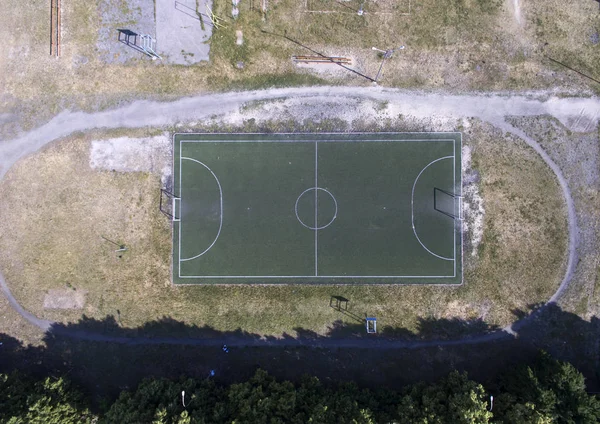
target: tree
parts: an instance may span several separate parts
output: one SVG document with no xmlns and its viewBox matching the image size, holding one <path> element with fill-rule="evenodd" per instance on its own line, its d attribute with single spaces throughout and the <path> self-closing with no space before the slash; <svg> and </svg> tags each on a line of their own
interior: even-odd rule
<svg viewBox="0 0 600 424">
<path fill-rule="evenodd" d="M 435 424 L 488 423 L 493 415 L 488 409 L 487 398 L 484 388 L 479 384 L 468 379 L 466 374 L 454 371 L 438 383 L 429 385 L 423 384 L 418 384 L 407 390 L 401 400 L 398 408 L 399 422 L 409 424 Z"/>
<path fill-rule="evenodd" d="M 412 385 L 403 391 L 362 389 L 352 382 L 327 388 L 315 377 L 304 377 L 299 384 L 277 380 L 265 371 L 259 370 L 249 380 L 228 386 L 217 384 L 211 379 L 200 380 L 185 378 L 175 381 L 164 379 L 144 379 L 134 391 L 124 391 L 100 420 L 106 423 L 151 423 L 155 424 L 250 423 L 340 423 L 371 424 L 377 422 L 407 424 L 483 424 L 487 423 L 508 424 L 593 423 L 600 422 L 600 400 L 586 393 L 584 377 L 572 365 L 552 359 L 547 353 L 542 353 L 533 364 L 518 366 L 502 377 L 494 391 L 495 399 L 493 413 L 488 410 L 488 394 L 481 384 L 468 379 L 467 374 L 454 371 L 437 383 Z M 85 423 L 98 419 L 89 412 L 80 393 L 62 378 L 49 378 L 39 381 L 28 379 L 18 374 L 0 374 L 0 424 L 35 423 Z M 185 406 L 181 393 L 185 391 Z"/>
<path fill-rule="evenodd" d="M 107 423 L 142 422 L 161 424 L 210 423 L 330 423 L 347 422 L 361 424 L 370 424 L 375 422 L 373 418 L 374 413 L 370 406 L 377 405 L 368 390 L 360 390 L 355 384 L 347 384 L 334 389 L 325 389 L 316 377 L 305 377 L 298 386 L 288 381 L 279 382 L 265 371 L 259 369 L 254 376 L 247 381 L 225 387 L 218 386 L 210 380 L 197 381 L 189 379 L 175 382 L 164 379 L 157 380 L 145 379 L 134 392 L 123 392 L 102 420 Z M 186 391 L 186 406 L 184 409 L 181 399 L 181 390 Z"/>
<path fill-rule="evenodd" d="M 48 377 L 38 382 L 17 372 L 10 374 L 0 374 L 0 423 L 18 424 L 23 423 L 39 423 L 62 424 L 91 423 L 95 418 L 88 409 L 80 392 L 73 388 L 69 382 L 63 378 Z"/>
<path fill-rule="evenodd" d="M 542 351 L 532 365 L 520 365 L 500 379 L 500 389 L 503 394 L 499 398 L 497 416 L 499 421 L 508 423 L 517 422 L 545 423 L 550 421 L 560 423 L 597 423 L 600 419 L 600 401 L 594 396 L 588 395 L 585 390 L 585 381 L 583 375 L 570 364 L 553 359 L 548 353 Z"/>
<path fill-rule="evenodd" d="M 171 424 L 226 422 L 226 415 L 224 406 L 225 398 L 225 388 L 215 385 L 212 380 L 181 379 L 177 381 L 173 381 L 166 379 L 153 379 L 149 378 L 142 381 L 134 392 L 123 391 L 103 418 L 104 423 L 150 423 Z M 182 392 L 185 392 L 185 408 L 183 404 Z"/>
</svg>

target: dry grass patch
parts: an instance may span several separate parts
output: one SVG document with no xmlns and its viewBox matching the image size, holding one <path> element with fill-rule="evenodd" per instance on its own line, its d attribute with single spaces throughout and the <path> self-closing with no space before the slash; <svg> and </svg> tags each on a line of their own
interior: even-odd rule
<svg viewBox="0 0 600 424">
<path fill-rule="evenodd" d="M 526 306 L 547 300 L 560 284 L 566 264 L 567 234 L 566 210 L 559 186 L 554 175 L 537 154 L 522 141 L 509 137 L 488 128 L 488 130 L 471 136 L 473 151 L 473 161 L 481 176 L 481 190 L 486 210 L 483 240 L 479 248 L 479 259 L 468 260 L 464 280 L 472 282 L 472 287 L 465 287 L 470 293 L 467 297 L 478 296 L 486 292 L 488 301 L 495 305 L 502 302 L 503 308 L 491 307 L 489 319 L 507 322 L 513 309 L 528 310 Z"/>
<path fill-rule="evenodd" d="M 543 58 L 547 54 L 597 78 L 596 71 L 600 55 L 596 46 L 600 24 L 596 3 L 592 1 L 571 4 L 567 7 L 557 0 L 535 0 L 524 2 L 519 25 L 509 2 L 501 0 L 427 0 L 412 2 L 411 15 L 403 15 L 404 6 L 391 15 L 323 14 L 305 13 L 304 1 L 282 0 L 269 2 L 269 10 L 264 21 L 259 11 L 249 9 L 250 2 L 241 2 L 239 19 L 231 20 L 231 1 L 214 0 L 214 11 L 225 19 L 227 27 L 215 31 L 211 41 L 211 63 L 186 67 L 168 65 L 142 57 L 124 64 L 107 64 L 102 61 L 96 45 L 100 23 L 99 2 L 77 0 L 63 4 L 63 34 L 62 57 L 58 59 L 49 56 L 49 8 L 45 1 L 28 2 L 26 8 L 18 0 L 8 0 L 0 17 L 0 33 L 5 47 L 0 53 L 0 112 L 16 113 L 19 122 L 2 125 L 0 134 L 14 135 L 20 128 L 31 128 L 66 108 L 93 110 L 110 107 L 138 98 L 168 98 L 218 90 L 327 83 L 370 84 L 367 80 L 349 72 L 329 75 L 315 74 L 293 67 L 290 58 L 293 54 L 313 54 L 306 49 L 284 38 L 283 34 L 313 49 L 329 54 L 347 55 L 356 59 L 357 69 L 371 76 L 375 76 L 381 60 L 370 47 L 392 48 L 402 44 L 408 47 L 386 63 L 381 83 L 389 86 L 442 88 L 460 91 L 473 89 L 494 90 L 530 88 L 564 87 L 589 91 L 587 81 Z M 237 47 L 235 33 L 243 30 L 244 44 Z M 244 61 L 244 69 L 235 67 L 238 61 Z"/>
<path fill-rule="evenodd" d="M 44 297 L 47 291 L 55 289 L 89 290 L 85 313 L 98 316 L 116 312 L 113 306 L 123 301 L 135 303 L 142 308 L 152 309 L 152 296 L 138 296 L 143 290 L 148 295 L 159 286 L 169 285 L 169 237 L 168 226 L 156 208 L 160 176 L 143 173 L 119 173 L 108 171 L 92 171 L 89 166 L 89 141 L 78 140 L 67 141 L 53 145 L 39 154 L 25 160 L 20 172 L 12 172 L 5 181 L 6 187 L 11 193 L 2 207 L 3 212 L 17 204 L 30 213 L 20 214 L 3 230 L 2 242 L 9 253 L 4 258 L 6 276 L 10 281 L 16 278 L 23 283 L 13 286 L 13 290 L 26 308 L 50 319 L 69 317 L 76 320 L 81 314 L 77 312 L 42 311 Z M 102 237 L 127 246 L 129 250 L 120 259 L 115 251 L 116 246 L 106 241 Z M 150 304 L 142 305 L 143 299 L 149 300 Z"/>
<path fill-rule="evenodd" d="M 119 316 L 122 325 L 132 327 L 167 316 L 191 324 L 211 326 L 219 330 L 242 329 L 253 333 L 274 335 L 293 334 L 298 327 L 326 335 L 336 320 L 358 325 L 363 314 L 378 316 L 380 327 L 397 334 L 422 333 L 422 337 L 449 337 L 490 325 L 503 326 L 514 320 L 513 309 L 527 309 L 527 305 L 547 300 L 558 286 L 564 272 L 566 239 L 566 224 L 563 200 L 554 176 L 539 157 L 521 141 L 506 137 L 489 127 L 474 123 L 465 135 L 465 143 L 471 147 L 474 163 L 481 176 L 480 188 L 485 202 L 485 233 L 477 255 L 465 254 L 465 281 L 462 287 L 407 286 L 200 286 L 173 287 L 170 283 L 171 224 L 158 211 L 159 175 L 137 172 L 127 173 L 93 170 L 89 166 L 90 135 L 79 136 L 52 144 L 43 151 L 16 164 L 0 184 L 0 195 L 5 200 L 0 206 L 0 264 L 17 299 L 28 309 L 40 316 L 61 321 L 74 321 L 81 317 L 81 312 L 43 309 L 43 301 L 47 291 L 61 289 L 88 290 L 85 315 L 100 318 L 110 315 Z M 331 295 L 340 295 L 350 299 L 349 310 L 358 320 L 328 307 Z M 114 252 L 115 246 L 103 240 L 102 235 L 130 249 L 120 260 Z M 475 322 L 470 326 L 456 326 L 456 320 Z"/>
<path fill-rule="evenodd" d="M 45 333 L 30 323 L 15 310 L 12 307 L 4 296 L 0 296 L 0 333 L 20 340 L 25 345 L 42 345 Z"/>
<path fill-rule="evenodd" d="M 599 279 L 600 243 L 600 149 L 598 128 L 588 133 L 578 133 L 570 131 L 554 118 L 546 116 L 542 117 L 513 117 L 510 123 L 522 129 L 531 137 L 539 142 L 561 169 L 568 182 L 577 213 L 578 240 L 577 255 L 578 260 L 575 274 L 566 292 L 560 300 L 560 307 L 588 319 L 600 315 L 600 290 L 598 284 Z"/>
</svg>

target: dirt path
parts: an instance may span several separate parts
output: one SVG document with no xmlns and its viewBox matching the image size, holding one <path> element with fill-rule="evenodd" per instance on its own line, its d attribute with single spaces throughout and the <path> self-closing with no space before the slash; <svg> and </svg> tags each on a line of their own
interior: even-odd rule
<svg viewBox="0 0 600 424">
<path fill-rule="evenodd" d="M 520 0 L 509 0 L 510 6 L 509 6 L 512 10 L 515 21 L 518 25 L 518 26 L 522 26 L 523 25 L 521 13 Z"/>
<path fill-rule="evenodd" d="M 388 103 L 394 113 L 423 119 L 431 117 L 476 117 L 488 122 L 497 122 L 510 115 L 521 116 L 552 115 L 570 129 L 576 131 L 588 131 L 595 127 L 600 111 L 600 101 L 596 98 L 562 98 L 552 97 L 547 93 L 526 93 L 520 96 L 495 94 L 467 95 L 463 96 L 402 91 L 381 88 L 349 87 L 304 87 L 245 92 L 234 92 L 185 98 L 169 103 L 139 101 L 121 108 L 91 114 L 80 112 L 64 111 L 47 123 L 16 139 L 0 142 L 0 178 L 4 176 L 9 167 L 20 158 L 36 151 L 47 143 L 75 132 L 99 128 L 134 128 L 172 126 L 179 123 L 204 120 L 238 111 L 240 107 L 249 102 L 288 98 L 299 98 L 309 103 L 321 103 L 330 105 L 335 102 L 342 104 L 348 99 L 365 99 Z"/>
<path fill-rule="evenodd" d="M 566 180 L 558 166 L 541 147 L 537 142 L 525 134 L 525 132 L 503 121 L 494 123 L 498 127 L 517 136 L 522 139 L 538 153 L 555 174 L 561 187 L 567 208 L 568 214 L 569 240 L 569 250 L 568 261 L 565 275 L 558 289 L 548 301 L 548 303 L 556 303 L 564 292 L 573 276 L 575 265 L 577 261 L 578 231 L 574 201 L 572 197 Z"/>
<path fill-rule="evenodd" d="M 29 322 L 39 328 L 44 332 L 48 331 L 51 327 L 54 322 L 42 319 L 35 316 L 23 308 L 16 300 L 10 291 L 6 282 L 3 275 L 0 272 L 0 288 L 7 299 L 9 303 L 19 314 Z"/>
<path fill-rule="evenodd" d="M 0 179 L 18 159 L 36 151 L 48 143 L 77 131 L 84 131 L 96 128 L 131 128 L 171 126 L 181 123 L 204 120 L 236 112 L 247 102 L 289 98 L 300 99 L 308 103 L 328 105 L 335 103 L 343 104 L 350 99 L 362 99 L 386 103 L 394 115 L 412 116 L 419 119 L 436 118 L 457 118 L 474 117 L 490 123 L 521 138 L 539 154 L 557 176 L 567 205 L 569 236 L 569 251 L 567 268 L 562 283 L 547 304 L 555 303 L 568 286 L 574 272 L 577 261 L 578 231 L 574 204 L 567 182 L 559 168 L 544 151 L 539 144 L 505 121 L 505 116 L 523 116 L 552 115 L 572 131 L 589 131 L 594 128 L 600 115 L 600 98 L 557 98 L 546 92 L 534 92 L 521 95 L 493 94 L 451 95 L 402 91 L 379 88 L 335 87 L 306 87 L 247 92 L 235 92 L 186 98 L 169 103 L 139 101 L 122 108 L 92 114 L 65 111 L 44 125 L 16 139 L 0 142 Z M 132 344 L 171 344 L 216 345 L 223 343 L 234 345 L 298 345 L 352 347 L 409 348 L 479 343 L 511 336 L 531 319 L 532 315 L 495 333 L 458 340 L 430 341 L 377 341 L 358 339 L 253 340 L 241 339 L 193 339 L 112 337 L 85 331 L 60 331 L 60 333 L 82 339 Z M 0 273 L 0 287 L 12 306 L 28 321 L 47 332 L 53 322 L 39 319 L 23 309 L 11 294 L 4 278 Z"/>
</svg>

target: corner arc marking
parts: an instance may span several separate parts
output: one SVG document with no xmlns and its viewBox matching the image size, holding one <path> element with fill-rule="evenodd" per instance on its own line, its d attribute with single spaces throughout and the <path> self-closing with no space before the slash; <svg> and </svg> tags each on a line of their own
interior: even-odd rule
<svg viewBox="0 0 600 424">
<path fill-rule="evenodd" d="M 447 159 L 454 159 L 454 156 L 445 156 L 432 161 L 421 170 L 415 179 L 412 189 L 411 196 L 411 224 L 413 232 L 417 240 L 420 244 L 427 252 L 436 257 L 440 259 L 454 262 L 455 258 L 450 258 L 443 256 L 437 254 L 428 249 L 420 239 L 416 231 L 414 223 L 414 193 L 416 185 L 422 173 L 430 166 L 439 161 Z"/>
<path fill-rule="evenodd" d="M 212 175 L 217 183 L 219 189 L 220 199 L 220 213 L 219 228 L 216 236 L 212 243 L 202 252 L 192 257 L 181 259 L 180 257 L 179 262 L 187 261 L 195 259 L 203 255 L 209 251 L 214 245 L 219 237 L 222 228 L 223 220 L 223 201 L 222 188 L 219 180 L 213 171 L 205 164 L 195 159 L 186 157 L 181 157 L 182 160 L 188 160 L 199 164 L 206 168 Z M 180 238 L 181 240 L 181 233 Z"/>
</svg>

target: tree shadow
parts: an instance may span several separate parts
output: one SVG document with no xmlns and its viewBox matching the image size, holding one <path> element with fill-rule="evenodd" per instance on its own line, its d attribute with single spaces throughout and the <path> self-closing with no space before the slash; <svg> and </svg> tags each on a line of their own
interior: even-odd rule
<svg viewBox="0 0 600 424">
<path fill-rule="evenodd" d="M 466 320 L 457 318 L 445 319 L 436 319 L 432 317 L 418 319 L 418 334 L 426 335 L 441 340 L 447 340 L 466 337 L 476 334 L 488 334 L 500 330 L 499 326 L 486 323 L 482 318 L 466 319 Z"/>
<path fill-rule="evenodd" d="M 478 342 L 474 334 L 497 334 L 498 328 L 478 319 L 471 320 L 426 318 L 421 320 L 415 332 L 402 328 L 382 326 L 378 335 L 366 334 L 364 323 L 333 321 L 323 335 L 300 327 L 293 329 L 293 333 L 267 337 L 240 329 L 223 331 L 207 326 L 196 326 L 167 317 L 133 328 L 124 328 L 112 315 L 100 320 L 84 317 L 77 323 L 53 325 L 45 335 L 43 346 L 26 346 L 11 336 L 0 334 L 0 373 L 18 369 L 37 375 L 66 375 L 97 400 L 103 397 L 114 398 L 122 389 L 134 387 L 142 378 L 150 376 L 176 378 L 182 375 L 199 378 L 207 377 L 212 369 L 216 379 L 226 383 L 241 381 L 250 377 L 259 366 L 276 377 L 298 382 L 304 374 L 316 375 L 326 383 L 353 381 L 365 387 L 387 387 L 397 389 L 409 383 L 436 380 L 454 369 L 469 372 L 471 377 L 483 382 L 491 380 L 500 372 L 516 363 L 531 360 L 541 348 L 557 358 L 571 362 L 587 377 L 590 390 L 597 390 L 598 350 L 600 323 L 595 316 L 589 322 L 552 304 L 542 308 L 533 304 L 526 310 L 515 310 L 514 315 L 524 320 L 514 327 L 516 334 L 491 341 Z M 231 347 L 229 353 L 222 352 L 222 342 Z"/>
</svg>

